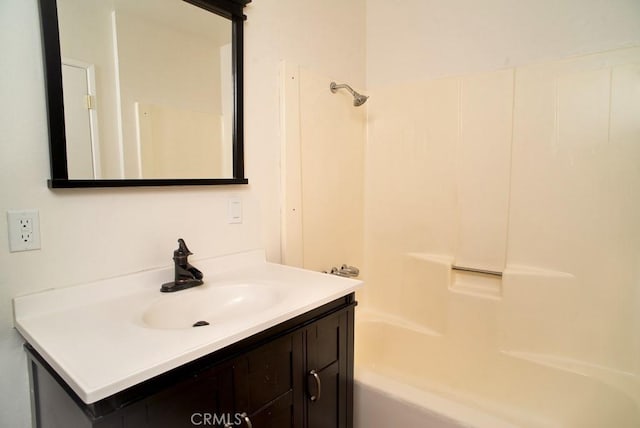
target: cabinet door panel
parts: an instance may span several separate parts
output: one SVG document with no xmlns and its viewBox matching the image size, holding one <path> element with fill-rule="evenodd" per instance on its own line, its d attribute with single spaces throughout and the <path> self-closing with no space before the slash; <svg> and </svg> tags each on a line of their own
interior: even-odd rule
<svg viewBox="0 0 640 428">
<path fill-rule="evenodd" d="M 340 381 L 339 362 L 337 361 L 317 373 L 318 377 L 317 382 L 313 376 L 309 375 L 307 384 L 310 397 L 313 396 L 315 400 L 308 399 L 308 428 L 327 428 L 344 426 L 340 424 L 340 401 L 344 398 L 344 394 L 340 388 Z M 322 388 L 318 389 L 318 382 L 319 382 Z"/>
<path fill-rule="evenodd" d="M 344 312 L 320 320 L 306 329 L 307 352 L 306 381 L 307 397 L 306 401 L 307 427 L 312 428 L 343 428 L 349 425 L 349 417 L 346 404 L 349 399 L 348 376 L 348 359 L 350 354 L 348 351 L 347 316 Z M 310 372 L 314 371 L 315 376 Z"/>
<path fill-rule="evenodd" d="M 319 321 L 307 329 L 307 363 L 310 369 L 314 369 L 319 370 L 331 364 L 340 358 L 341 344 L 340 345 L 341 331 L 341 316 L 337 315 Z"/>
<path fill-rule="evenodd" d="M 267 344 L 234 361 L 234 377 L 236 404 L 236 411 L 251 414 L 288 391 L 293 390 L 293 343 L 292 336 L 288 336 Z"/>
<path fill-rule="evenodd" d="M 282 396 L 262 408 L 250 416 L 250 420 L 254 428 L 292 428 L 297 425 L 294 424 L 293 391 L 289 391 Z"/>
<path fill-rule="evenodd" d="M 39 365 L 34 362 L 30 362 L 29 367 L 29 372 L 33 390 L 38 391 L 38 394 L 34 396 L 32 404 L 32 410 L 34 421 L 36 428 L 55 428 L 65 426 L 65 424 L 74 424 L 73 426 L 80 428 L 90 427 L 91 425 L 83 413 L 61 386 L 48 372 L 41 370 Z"/>
<path fill-rule="evenodd" d="M 202 421 L 211 417 L 215 414 L 221 414 L 221 405 L 219 397 L 219 383 L 217 376 L 203 376 L 183 382 L 152 397 L 147 401 L 147 426 L 155 428 L 191 428 Z"/>
</svg>

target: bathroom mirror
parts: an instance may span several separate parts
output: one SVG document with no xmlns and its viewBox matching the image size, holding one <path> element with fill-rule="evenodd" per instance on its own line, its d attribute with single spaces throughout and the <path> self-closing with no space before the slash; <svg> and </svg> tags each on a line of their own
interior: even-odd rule
<svg viewBox="0 0 640 428">
<path fill-rule="evenodd" d="M 246 184 L 243 163 L 243 28 L 243 9 L 250 0 L 39 0 L 42 30 L 50 143 L 51 178 L 48 183 L 51 188 Z"/>
</svg>

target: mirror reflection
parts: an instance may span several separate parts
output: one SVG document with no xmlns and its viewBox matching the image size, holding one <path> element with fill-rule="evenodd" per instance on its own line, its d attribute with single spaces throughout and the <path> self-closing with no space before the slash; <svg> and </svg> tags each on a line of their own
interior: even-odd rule
<svg viewBox="0 0 640 428">
<path fill-rule="evenodd" d="M 62 66 L 64 111 L 69 179 L 146 179 L 225 178 L 233 177 L 233 122 L 232 25 L 230 20 L 180 0 L 57 0 Z"/>
</svg>

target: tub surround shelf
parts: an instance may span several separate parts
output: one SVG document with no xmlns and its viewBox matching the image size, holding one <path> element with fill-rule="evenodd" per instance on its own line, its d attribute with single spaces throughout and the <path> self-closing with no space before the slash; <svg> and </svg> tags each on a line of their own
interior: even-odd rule
<svg viewBox="0 0 640 428">
<path fill-rule="evenodd" d="M 290 321 L 353 293 L 363 282 L 266 262 L 264 252 L 260 250 L 233 255 L 199 260 L 195 259 L 191 262 L 204 272 L 205 285 L 164 296 L 159 290 L 160 285 L 173 275 L 172 267 L 152 270 L 83 285 L 46 291 L 14 299 L 15 326 L 42 361 L 48 365 L 83 403 L 91 404 L 192 362 L 277 327 L 286 329 Z M 248 284 L 270 290 L 276 298 L 270 306 L 235 317 L 216 318 L 215 301 L 210 312 L 193 312 L 193 322 L 208 321 L 210 325 L 194 328 L 161 328 L 150 326 L 143 314 L 155 305 L 168 303 L 168 299 L 204 300 L 215 287 L 242 287 Z M 184 317 L 179 311 L 166 316 Z"/>
</svg>

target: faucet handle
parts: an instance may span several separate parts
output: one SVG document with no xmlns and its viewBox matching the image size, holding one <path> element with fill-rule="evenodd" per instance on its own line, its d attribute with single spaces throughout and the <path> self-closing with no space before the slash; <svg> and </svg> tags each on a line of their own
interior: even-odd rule
<svg viewBox="0 0 640 428">
<path fill-rule="evenodd" d="M 348 276 L 353 277 L 357 277 L 359 274 L 359 270 L 358 268 L 353 266 L 349 266 L 345 264 L 343 264 L 340 269 L 340 272 Z"/>
<path fill-rule="evenodd" d="M 179 247 L 176 251 L 180 254 L 174 253 L 174 259 L 180 266 L 186 270 L 192 275 L 194 279 L 200 280 L 204 278 L 202 272 L 193 266 L 188 262 L 188 256 L 193 254 L 186 245 L 185 241 L 181 238 L 178 239 Z"/>
<path fill-rule="evenodd" d="M 174 249 L 173 258 L 174 262 L 178 265 L 184 268 L 188 267 L 188 256 L 193 254 L 189 250 L 185 242 L 181 237 L 178 240 L 179 247 L 175 250 Z"/>
<path fill-rule="evenodd" d="M 178 240 L 179 248 L 175 251 L 178 251 L 185 255 L 191 255 L 194 253 L 191 253 L 186 244 L 184 240 L 185 239 L 179 238 Z"/>
</svg>

